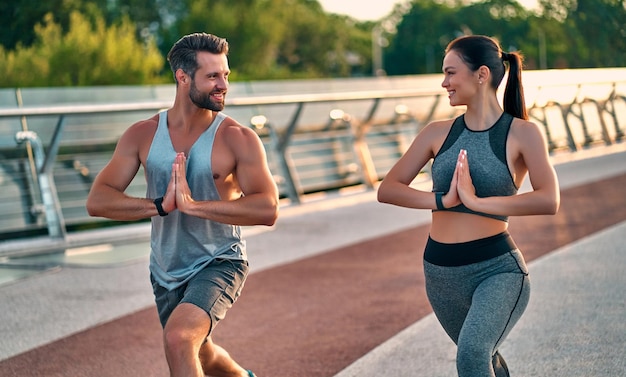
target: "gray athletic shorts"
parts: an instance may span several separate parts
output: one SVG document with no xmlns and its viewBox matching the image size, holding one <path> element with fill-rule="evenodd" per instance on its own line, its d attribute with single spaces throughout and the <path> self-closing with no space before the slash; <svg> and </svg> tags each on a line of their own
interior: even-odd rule
<svg viewBox="0 0 626 377">
<path fill-rule="evenodd" d="M 205 310 L 212 320 L 209 336 L 217 323 L 225 317 L 226 313 L 232 306 L 240 294 L 247 276 L 249 268 L 248 261 L 224 259 L 216 259 L 200 271 L 184 285 L 169 291 L 161 286 L 150 276 L 160 321 L 163 328 L 174 309 L 181 303 L 191 303 Z"/>
</svg>

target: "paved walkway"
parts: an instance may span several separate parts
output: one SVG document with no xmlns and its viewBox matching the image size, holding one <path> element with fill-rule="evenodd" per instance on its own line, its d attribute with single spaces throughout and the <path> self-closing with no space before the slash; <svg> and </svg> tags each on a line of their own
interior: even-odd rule
<svg viewBox="0 0 626 377">
<path fill-rule="evenodd" d="M 424 296 L 420 266 L 421 252 L 428 229 L 429 213 L 382 205 L 375 202 L 375 193 L 370 191 L 307 198 L 307 203 L 298 207 L 284 206 L 278 224 L 271 228 L 246 228 L 252 272 L 240 300 L 216 330 L 215 337 L 245 366 L 253 368 L 260 377 L 454 376 L 454 348 L 436 322 Z M 514 376 L 626 376 L 624 358 L 626 303 L 623 244 L 626 227 L 626 203 L 623 188 L 626 183 L 626 147 L 618 145 L 554 157 L 563 193 L 563 205 L 559 216 L 516 218 L 511 220 L 511 232 L 529 260 L 533 290 L 529 309 L 501 348 Z M 23 260 L 23 267 L 49 265 L 50 270 L 0 284 L 0 334 L 0 376 L 167 376 L 161 348 L 160 331 L 148 282 L 147 243 L 122 245 L 102 245 L 94 249 L 74 250 L 62 260 Z"/>
<path fill-rule="evenodd" d="M 562 248 L 529 264 L 532 286 L 531 300 L 525 314 L 509 336 L 500 350 L 514 376 L 537 377 L 553 376 L 574 377 L 626 376 L 626 276 L 623 271 L 626 261 L 624 238 L 626 231 L 626 221 Z M 413 377 L 442 377 L 455 375 L 455 348 L 437 321 L 434 315 L 430 314 L 381 345 L 334 377 L 372 377 L 376 376 Z"/>
</svg>

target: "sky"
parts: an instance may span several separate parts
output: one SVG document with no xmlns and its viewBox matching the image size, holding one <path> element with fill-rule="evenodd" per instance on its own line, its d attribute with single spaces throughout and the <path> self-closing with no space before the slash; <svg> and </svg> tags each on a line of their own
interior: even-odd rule
<svg viewBox="0 0 626 377">
<path fill-rule="evenodd" d="M 363 21 L 371 20 L 372 21 L 379 20 L 390 13 L 396 3 L 402 2 L 402 0 L 318 0 L 326 12 L 348 15 L 356 19 Z M 537 0 L 517 0 L 519 3 L 528 8 L 532 8 L 537 4 Z"/>
</svg>

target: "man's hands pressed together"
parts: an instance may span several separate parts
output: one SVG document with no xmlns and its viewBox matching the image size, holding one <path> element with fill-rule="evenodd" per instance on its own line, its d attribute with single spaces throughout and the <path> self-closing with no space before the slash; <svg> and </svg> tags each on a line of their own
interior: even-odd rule
<svg viewBox="0 0 626 377">
<path fill-rule="evenodd" d="M 185 212 L 189 205 L 194 202 L 186 177 L 186 157 L 184 153 L 178 153 L 172 168 L 175 187 L 175 205 L 177 209 L 182 212 Z"/>
<path fill-rule="evenodd" d="M 166 193 L 164 196 L 162 205 L 164 210 L 168 213 L 176 209 L 185 212 L 185 209 L 188 208 L 189 204 L 194 202 L 186 177 L 186 158 L 185 153 L 181 152 L 176 155 L 174 163 L 172 165 L 172 170 Z"/>
</svg>

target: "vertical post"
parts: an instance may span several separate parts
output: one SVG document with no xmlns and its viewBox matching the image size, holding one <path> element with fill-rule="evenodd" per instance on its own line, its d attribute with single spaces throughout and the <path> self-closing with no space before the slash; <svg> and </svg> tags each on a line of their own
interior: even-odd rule
<svg viewBox="0 0 626 377">
<path fill-rule="evenodd" d="M 381 26 L 377 24 L 373 27 L 371 35 L 372 43 L 372 76 L 376 77 L 379 76 L 384 76 L 384 71 L 382 55 L 382 31 Z"/>
<path fill-rule="evenodd" d="M 64 239 L 66 235 L 65 226 L 52 174 L 51 163 L 47 162 L 51 160 L 45 156 L 44 148 L 41 141 L 36 133 L 32 131 L 20 131 L 15 135 L 16 142 L 19 144 L 26 142 L 33 147 L 33 154 L 36 167 L 36 175 L 44 209 L 49 236 L 55 238 L 60 238 Z M 63 125 L 61 120 L 57 128 Z M 60 133 L 60 129 L 55 131 Z"/>
<path fill-rule="evenodd" d="M 269 124 L 266 117 L 262 115 L 258 115 L 251 118 L 251 124 L 258 130 L 266 128 L 270 139 L 270 146 L 274 155 L 277 157 L 279 167 L 284 181 L 287 197 L 295 204 L 300 204 L 300 190 L 296 184 L 292 172 L 295 169 L 289 157 L 286 152 L 286 145 L 281 147 L 281 142 L 279 136 L 274 127 Z"/>
<path fill-rule="evenodd" d="M 28 166 L 30 173 L 29 191 L 30 199 L 34 205 L 36 202 L 36 198 L 41 197 L 41 193 L 38 186 L 34 181 L 37 179 L 38 175 L 37 166 L 33 152 L 33 148 L 29 140 L 25 140 L 25 147 L 28 160 Z M 23 100 L 21 90 L 20 88 L 17 88 L 15 92 L 17 107 L 19 108 L 23 107 Z M 29 132 L 26 116 L 21 115 L 19 119 L 22 132 Z"/>
<path fill-rule="evenodd" d="M 296 183 L 295 173 L 295 167 L 290 157 L 287 152 L 287 148 L 290 140 L 295 130 L 304 106 L 304 102 L 300 102 L 297 109 L 292 118 L 290 123 L 277 144 L 277 148 L 281 169 L 285 177 L 285 182 L 287 186 L 288 196 L 295 204 L 300 204 L 301 202 L 300 196 L 302 192 L 300 185 Z"/>
<path fill-rule="evenodd" d="M 548 69 L 547 68 L 547 61 L 546 40 L 544 30 L 540 29 L 538 31 L 538 38 L 539 60 L 539 69 L 544 70 Z"/>
<path fill-rule="evenodd" d="M 578 150 L 569 124 L 568 117 L 569 113 L 571 112 L 571 108 L 572 104 L 568 106 L 564 107 L 564 106 L 555 102 L 556 105 L 560 107 L 567 136 L 568 144 L 570 151 L 574 152 Z"/>
</svg>

